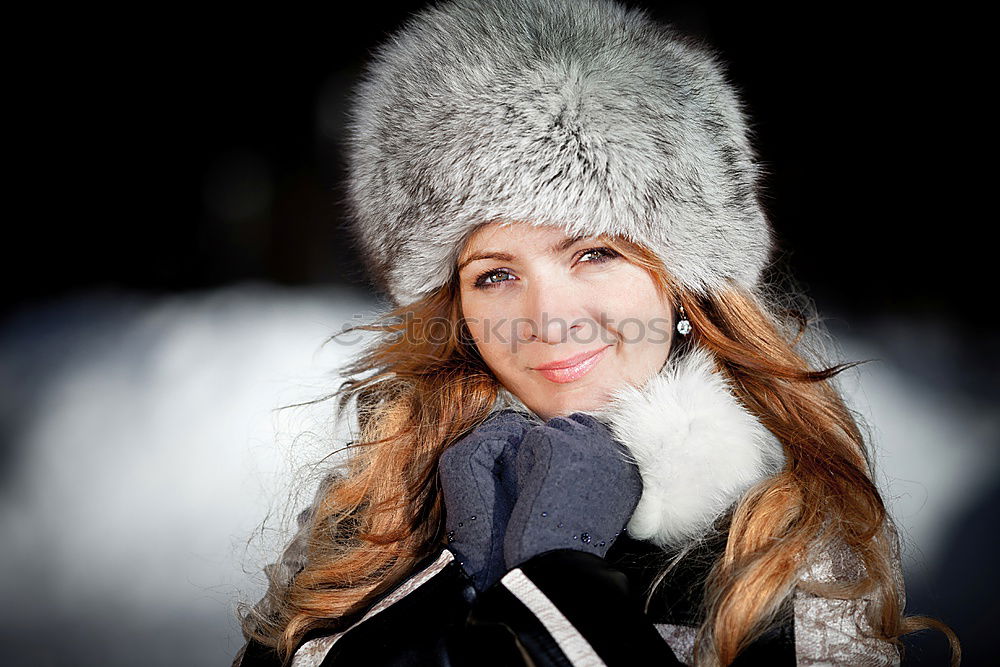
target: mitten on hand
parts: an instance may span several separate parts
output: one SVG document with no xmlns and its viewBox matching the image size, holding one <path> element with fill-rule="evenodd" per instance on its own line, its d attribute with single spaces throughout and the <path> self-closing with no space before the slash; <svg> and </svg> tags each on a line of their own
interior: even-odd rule
<svg viewBox="0 0 1000 667">
<path fill-rule="evenodd" d="M 485 590 L 505 572 L 503 557 L 503 534 L 515 500 L 514 471 L 513 462 L 519 444 L 523 436 L 534 423 L 524 415 L 512 410 L 501 410 L 445 451 L 439 459 L 439 472 L 445 508 L 445 524 L 448 536 L 448 547 L 458 558 L 461 566 L 479 591 Z"/>
<path fill-rule="evenodd" d="M 624 447 L 614 439 L 608 427 L 589 414 L 575 413 L 567 417 L 556 417 L 529 430 L 522 440 L 515 459 L 517 499 L 508 522 L 504 539 L 505 567 L 513 568 L 535 555 L 551 550 L 567 548 L 585 551 L 604 557 L 630 518 L 640 498 L 643 488 L 639 470 Z"/>
</svg>

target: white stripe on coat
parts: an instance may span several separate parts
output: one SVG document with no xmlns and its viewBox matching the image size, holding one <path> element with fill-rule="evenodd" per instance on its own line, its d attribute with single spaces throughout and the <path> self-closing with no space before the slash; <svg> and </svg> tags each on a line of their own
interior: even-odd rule
<svg viewBox="0 0 1000 667">
<path fill-rule="evenodd" d="M 506 574 L 501 581 L 540 621 L 572 664 L 576 667 L 607 667 L 589 643 L 541 590 L 519 569 L 515 568 Z"/>
<path fill-rule="evenodd" d="M 296 652 L 293 658 L 292 667 L 317 667 L 322 663 L 330 649 L 337 640 L 352 629 L 393 604 L 412 592 L 442 570 L 455 557 L 449 549 L 444 549 L 436 561 L 417 574 L 409 578 L 400 586 L 374 606 L 358 621 L 345 630 L 336 634 L 313 639 L 303 644 Z"/>
</svg>

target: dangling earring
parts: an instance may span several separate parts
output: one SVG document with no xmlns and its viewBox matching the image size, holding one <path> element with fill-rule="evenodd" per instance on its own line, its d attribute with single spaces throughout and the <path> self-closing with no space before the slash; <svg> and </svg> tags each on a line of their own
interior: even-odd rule
<svg viewBox="0 0 1000 667">
<path fill-rule="evenodd" d="M 676 328 L 678 332 L 682 335 L 686 335 L 690 333 L 691 329 L 691 325 L 689 321 L 686 316 L 683 306 L 679 306 L 680 319 L 677 324 Z"/>
</svg>

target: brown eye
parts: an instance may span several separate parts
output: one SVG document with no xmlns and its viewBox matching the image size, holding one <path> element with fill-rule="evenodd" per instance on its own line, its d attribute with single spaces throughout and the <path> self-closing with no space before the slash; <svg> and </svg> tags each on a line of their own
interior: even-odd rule
<svg viewBox="0 0 1000 667">
<path fill-rule="evenodd" d="M 613 258 L 619 256 L 617 252 L 606 247 L 600 247 L 583 250 L 580 256 L 580 261 L 586 261 L 589 263 L 601 263 Z M 585 258 L 589 256 L 593 256 L 593 259 L 585 260 Z"/>
</svg>

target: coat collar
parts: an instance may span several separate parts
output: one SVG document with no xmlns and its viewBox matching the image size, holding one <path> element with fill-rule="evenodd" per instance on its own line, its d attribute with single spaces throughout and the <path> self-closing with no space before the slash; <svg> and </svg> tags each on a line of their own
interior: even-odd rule
<svg viewBox="0 0 1000 667">
<path fill-rule="evenodd" d="M 672 358 L 642 387 L 625 386 L 614 393 L 607 407 L 587 412 L 607 423 L 618 441 L 624 445 L 638 465 L 643 482 L 643 494 L 626 528 L 631 536 L 666 548 L 682 546 L 707 534 L 717 518 L 757 482 L 778 472 L 785 462 L 781 443 L 736 397 L 722 375 L 714 372 L 714 355 L 704 347 L 693 347 L 685 355 Z M 495 409 L 509 408 L 519 410 L 540 421 L 514 394 L 503 388 Z"/>
</svg>

